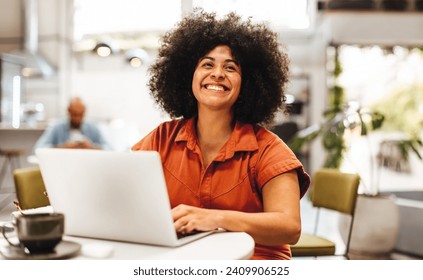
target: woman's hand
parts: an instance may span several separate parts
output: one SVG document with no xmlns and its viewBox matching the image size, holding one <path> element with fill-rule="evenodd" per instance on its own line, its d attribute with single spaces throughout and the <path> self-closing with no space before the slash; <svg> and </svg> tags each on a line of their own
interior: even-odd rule
<svg viewBox="0 0 423 280">
<path fill-rule="evenodd" d="M 231 210 L 207 209 L 190 206 L 182 204 L 172 209 L 172 214 L 176 231 L 185 234 L 194 230 L 201 231 L 215 230 L 217 228 L 222 228 L 228 231 L 238 231 L 245 232 L 252 236 L 256 243 L 271 246 L 281 244 L 294 244 L 298 241 L 301 231 L 300 204 L 300 192 L 298 184 L 298 179 L 296 171 L 290 171 L 272 178 L 263 188 L 263 212 L 249 213 Z"/>
<path fill-rule="evenodd" d="M 296 244 L 299 238 L 301 231 L 300 200 L 300 190 L 297 171 L 292 170 L 271 178 L 262 188 L 263 211 L 253 212 L 243 212 L 236 209 L 206 209 L 198 207 L 181 204 L 172 209 L 172 214 L 174 225 L 176 231 L 185 234 L 194 231 L 208 231 L 221 228 L 227 231 L 236 232 L 245 232 L 254 238 L 255 242 L 262 245 L 271 246 L 283 244 Z M 132 147 L 132 150 L 155 150 L 151 143 L 144 143 L 142 140 Z M 151 137 L 158 137 L 156 134 Z M 230 200 L 226 203 L 230 204 Z"/>
<path fill-rule="evenodd" d="M 219 227 L 218 223 L 219 217 L 219 211 L 210 209 L 206 209 L 187 205 L 182 204 L 177 206 L 172 209 L 172 214 L 176 231 L 185 234 L 195 230 L 198 231 L 207 231 L 214 230 Z"/>
</svg>

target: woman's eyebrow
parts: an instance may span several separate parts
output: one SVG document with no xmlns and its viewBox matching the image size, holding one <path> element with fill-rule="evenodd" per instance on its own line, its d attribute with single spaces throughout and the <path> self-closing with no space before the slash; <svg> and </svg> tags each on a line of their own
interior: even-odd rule
<svg viewBox="0 0 423 280">
<path fill-rule="evenodd" d="M 206 60 L 204 59 L 209 59 L 214 61 L 215 59 L 212 57 L 204 56 L 206 57 L 201 57 L 199 61 Z"/>
<path fill-rule="evenodd" d="M 225 62 L 232 62 L 239 66 L 239 62 L 237 60 L 233 59 L 226 59 Z M 215 58 L 206 56 L 201 58 L 200 58 L 199 62 L 203 61 L 201 60 L 209 59 L 213 61 L 215 61 Z"/>
</svg>

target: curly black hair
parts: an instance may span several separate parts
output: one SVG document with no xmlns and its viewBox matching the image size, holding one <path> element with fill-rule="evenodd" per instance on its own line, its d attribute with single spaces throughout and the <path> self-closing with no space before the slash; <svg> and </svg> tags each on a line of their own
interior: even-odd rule
<svg viewBox="0 0 423 280">
<path fill-rule="evenodd" d="M 183 117 L 190 118 L 197 115 L 197 102 L 192 92 L 192 79 L 198 60 L 218 45 L 225 45 L 229 46 L 235 59 L 239 62 L 242 70 L 242 77 L 241 92 L 234 106 L 234 118 L 240 122 L 252 124 L 268 124 L 273 121 L 275 114 L 279 109 L 286 113 L 285 88 L 289 78 L 288 69 L 289 61 L 287 55 L 280 50 L 277 35 L 261 23 L 253 24 L 250 19 L 243 21 L 240 16 L 232 12 L 218 20 L 215 13 L 208 13 L 201 9 L 196 9 L 191 15 L 184 18 L 170 31 L 162 36 L 163 43 L 159 49 L 157 61 L 150 68 L 151 77 L 148 84 L 151 94 L 159 106 L 173 118 Z"/>
</svg>

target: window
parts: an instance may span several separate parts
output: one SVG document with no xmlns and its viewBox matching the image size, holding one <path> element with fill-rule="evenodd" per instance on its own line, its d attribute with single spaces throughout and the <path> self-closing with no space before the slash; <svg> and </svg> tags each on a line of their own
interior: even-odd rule
<svg viewBox="0 0 423 280">
<path fill-rule="evenodd" d="M 193 0 L 193 7 L 202 7 L 207 11 L 213 11 L 220 15 L 226 14 L 231 11 L 235 11 L 241 15 L 247 17 L 252 17 L 252 20 L 266 22 L 274 28 L 279 29 L 287 28 L 288 29 L 308 29 L 311 25 L 311 10 L 310 3 L 314 1 L 302 0 L 221 0 Z"/>
<path fill-rule="evenodd" d="M 147 1 L 131 0 L 117 0 L 113 1 L 95 0 L 75 0 L 74 21 L 74 40 L 77 41 L 90 36 L 102 34 L 153 32 L 163 32 L 171 28 L 182 16 L 182 11 L 190 11 L 195 7 L 201 7 L 208 11 L 214 11 L 221 15 L 234 11 L 244 17 L 252 17 L 254 21 L 265 22 L 277 30 L 284 29 L 293 29 L 297 30 L 310 28 L 313 14 L 316 9 L 310 4 L 315 2 L 311 0 L 197 0 L 188 1 L 179 0 L 151 0 Z"/>
<path fill-rule="evenodd" d="M 129 0 L 103 1 L 105 0 L 75 0 L 74 27 L 74 38 L 76 41 L 81 39 L 85 36 L 100 34 L 142 32 L 149 31 L 153 32 L 166 30 L 172 27 L 181 17 L 181 2 L 176 0 L 153 0 L 149 1 Z"/>
<path fill-rule="evenodd" d="M 383 127 L 362 138 L 361 131 L 353 128 L 348 136 L 349 152 L 344 163 L 345 170 L 359 173 L 366 188 L 379 188 L 383 191 L 395 190 L 402 187 L 413 188 L 419 188 L 423 179 L 422 169 L 423 163 L 412 150 L 416 149 L 422 154 L 421 146 L 415 144 L 408 157 L 403 156 L 402 151 L 407 148 L 403 140 L 409 141 L 423 137 L 423 49 L 419 46 L 370 46 L 342 45 L 338 47 L 339 61 L 342 70 L 338 78 L 338 84 L 344 89 L 345 97 L 353 109 L 366 108 L 381 113 L 384 117 Z M 371 156 L 362 156 L 366 153 Z"/>
<path fill-rule="evenodd" d="M 342 66 L 342 72 L 339 78 L 339 83 L 344 87 L 348 99 L 357 101 L 364 106 L 368 106 L 379 102 L 386 99 L 389 95 L 397 91 L 417 85 L 423 84 L 423 53 L 421 49 L 416 47 L 393 46 L 391 47 L 371 46 L 363 47 L 351 45 L 344 45 L 339 48 L 339 59 Z"/>
</svg>

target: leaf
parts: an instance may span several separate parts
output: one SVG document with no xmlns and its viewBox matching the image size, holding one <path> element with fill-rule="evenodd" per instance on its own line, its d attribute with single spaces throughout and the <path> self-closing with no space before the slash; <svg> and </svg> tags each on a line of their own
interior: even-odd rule
<svg viewBox="0 0 423 280">
<path fill-rule="evenodd" d="M 415 152 L 416 156 L 421 160 L 422 160 L 422 157 L 418 150 L 418 148 L 414 145 L 412 144 L 414 143 L 410 143 L 410 145 L 411 149 Z M 422 142 L 420 141 L 416 141 L 417 145 L 418 143 L 421 148 L 422 146 Z"/>
<path fill-rule="evenodd" d="M 423 147 L 423 143 L 422 143 L 421 139 L 407 139 L 409 140 L 405 140 L 399 141 L 398 145 L 401 151 L 401 153 L 405 161 L 406 159 L 406 162 L 409 158 L 410 150 L 413 151 L 416 156 L 421 160 L 423 160 L 423 158 L 419 151 L 419 148 Z"/>
<path fill-rule="evenodd" d="M 306 142 L 307 143 L 311 142 L 318 137 L 321 132 L 320 127 L 318 130 L 314 130 L 310 128 L 305 128 L 307 129 L 301 130 L 289 141 L 288 145 L 294 153 L 295 153 L 299 152 Z"/>
<path fill-rule="evenodd" d="M 375 130 L 381 128 L 384 122 L 385 118 L 385 116 L 379 112 L 372 112 L 371 117 L 372 129 Z"/>
</svg>

